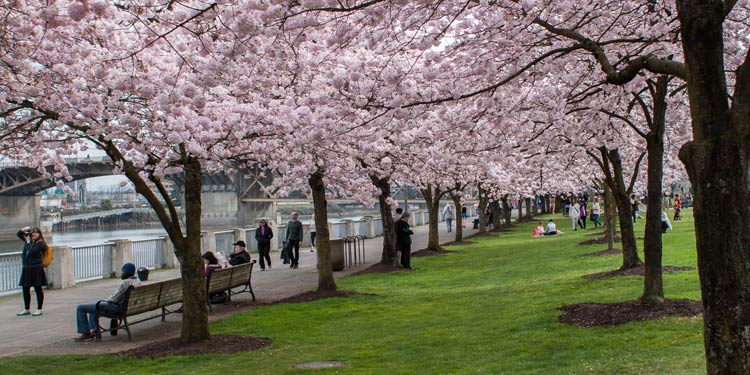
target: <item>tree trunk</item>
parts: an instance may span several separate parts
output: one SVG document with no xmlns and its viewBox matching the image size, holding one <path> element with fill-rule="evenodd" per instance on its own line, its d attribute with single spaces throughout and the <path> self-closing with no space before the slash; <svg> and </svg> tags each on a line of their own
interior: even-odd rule
<svg viewBox="0 0 750 375">
<path fill-rule="evenodd" d="M 620 223 L 620 232 L 623 257 L 623 262 L 621 269 L 633 268 L 642 264 L 637 252 L 637 246 L 635 238 L 632 216 L 632 207 L 630 203 L 623 176 L 622 162 L 618 150 L 608 150 L 608 158 L 612 165 L 614 174 L 613 178 L 615 186 L 611 187 L 617 209 Z"/>
<path fill-rule="evenodd" d="M 478 233 L 486 233 L 487 218 L 485 214 L 487 208 L 488 202 L 488 191 L 484 190 L 481 186 L 478 188 L 479 202 L 479 229 Z"/>
<path fill-rule="evenodd" d="M 461 198 L 462 192 L 456 193 L 451 193 L 451 198 L 456 208 L 455 223 L 454 227 L 455 229 L 455 237 L 454 242 L 463 242 L 463 218 L 461 214 L 462 206 L 461 202 Z"/>
<path fill-rule="evenodd" d="M 608 245 L 608 250 L 613 251 L 616 237 L 616 206 L 614 202 L 614 196 L 611 189 L 608 184 L 604 183 L 605 200 L 604 204 L 605 222 L 606 230 L 605 235 Z"/>
<path fill-rule="evenodd" d="M 503 206 L 503 211 L 505 222 L 505 227 L 509 227 L 513 224 L 511 222 L 512 218 L 512 214 L 510 206 L 508 203 L 508 194 L 506 194 L 501 197 L 501 201 Z"/>
<path fill-rule="evenodd" d="M 391 212 L 391 208 L 387 201 L 390 195 L 390 178 L 380 178 L 370 174 L 370 178 L 374 185 L 379 188 L 381 193 L 378 197 L 382 224 L 383 228 L 383 251 L 381 257 L 381 263 L 387 265 L 395 265 L 396 259 L 395 238 L 396 240 L 395 225 Z"/>
<path fill-rule="evenodd" d="M 662 234 L 661 227 L 663 162 L 664 146 L 664 131 L 666 124 L 666 113 L 667 105 L 666 100 L 668 81 L 668 77 L 660 76 L 657 81 L 654 93 L 653 115 L 649 125 L 651 129 L 646 138 L 647 144 L 648 161 L 647 176 L 647 206 L 644 245 L 645 276 L 644 281 L 644 290 L 641 299 L 644 303 L 657 304 L 663 302 L 664 296 L 662 274 Z"/>
<path fill-rule="evenodd" d="M 499 202 L 498 200 L 493 200 L 490 202 L 493 220 L 493 226 L 495 231 L 498 231 L 501 227 L 501 222 Z"/>
<path fill-rule="evenodd" d="M 327 201 L 325 195 L 325 187 L 322 172 L 318 170 L 310 176 L 308 182 L 312 192 L 315 215 L 315 227 L 317 232 L 316 236 L 316 240 L 318 268 L 318 291 L 334 291 L 338 289 L 334 278 L 331 260 L 331 250 L 330 237 L 328 228 L 327 205 Z"/>
<path fill-rule="evenodd" d="M 525 221 L 531 221 L 533 218 L 532 209 L 532 205 L 535 205 L 535 202 L 532 202 L 532 198 L 531 197 L 527 197 L 526 199 L 525 197 L 526 213 Z"/>
<path fill-rule="evenodd" d="M 748 175 L 748 125 L 750 121 L 750 78 L 749 53 L 737 70 L 733 95 L 728 94 L 725 74 L 723 32 L 724 7 L 734 2 L 718 1 L 677 0 L 677 4 L 688 79 L 688 88 L 694 141 L 683 146 L 679 157 L 685 165 L 694 191 L 694 212 L 699 271 L 704 309 L 704 339 L 708 374 L 750 374 L 750 264 L 750 197 Z M 732 107 L 730 112 L 728 99 L 731 95 Z"/>
<path fill-rule="evenodd" d="M 518 206 L 517 208 L 518 212 L 517 219 L 517 223 L 520 223 L 524 222 L 523 213 L 523 204 L 524 200 L 523 197 L 519 197 L 518 202 Z"/>
<path fill-rule="evenodd" d="M 208 315 L 206 298 L 204 266 L 201 251 L 201 218 L 202 168 L 199 161 L 191 158 L 185 168 L 185 212 L 186 228 L 185 251 L 176 250 L 180 265 L 183 295 L 183 308 L 180 341 L 184 343 L 203 341 L 210 337 L 208 326 Z"/>
<path fill-rule="evenodd" d="M 438 187 L 433 190 L 432 184 L 428 184 L 426 188 L 420 190 L 423 196 L 428 210 L 429 221 L 428 226 L 428 242 L 427 249 L 435 251 L 440 250 L 439 237 L 439 229 L 438 225 L 439 221 L 439 204 L 442 193 Z"/>
</svg>

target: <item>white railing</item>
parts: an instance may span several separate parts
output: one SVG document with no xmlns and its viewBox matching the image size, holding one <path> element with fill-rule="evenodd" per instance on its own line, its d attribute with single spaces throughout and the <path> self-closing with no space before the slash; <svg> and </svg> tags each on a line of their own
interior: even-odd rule
<svg viewBox="0 0 750 375">
<path fill-rule="evenodd" d="M 347 237 L 347 226 L 345 222 L 339 222 L 337 223 L 332 223 L 331 226 L 331 239 L 338 239 L 342 238 Z"/>
<path fill-rule="evenodd" d="M 76 247 L 72 248 L 75 281 L 79 282 L 103 278 L 112 272 L 111 268 L 112 248 L 116 245 L 112 244 L 103 244 L 94 246 Z"/>
<path fill-rule="evenodd" d="M 133 259 L 136 266 L 137 267 L 143 266 L 151 268 L 162 268 L 165 263 L 164 256 L 164 249 L 166 238 L 158 238 L 155 239 L 132 241 L 132 249 Z"/>
<path fill-rule="evenodd" d="M 215 234 L 216 250 L 223 253 L 228 254 L 232 253 L 233 248 L 232 244 L 235 242 L 234 235 L 234 231 L 216 231 Z"/>
<path fill-rule="evenodd" d="M 355 231 L 354 235 L 363 236 L 367 237 L 368 231 L 368 224 L 366 220 L 361 220 L 363 221 L 357 221 L 353 224 L 355 224 Z"/>
<path fill-rule="evenodd" d="M 0 254 L 0 294 L 17 289 L 20 278 L 22 266 L 21 256 L 22 252 L 14 252 L 12 253 L 6 253 Z"/>
<path fill-rule="evenodd" d="M 383 222 L 381 218 L 374 218 L 373 221 L 375 236 L 379 236 L 383 234 Z"/>
<path fill-rule="evenodd" d="M 252 252 L 257 253 L 257 242 L 255 238 L 256 228 L 253 228 L 249 229 L 245 229 L 245 240 L 247 247 L 248 251 Z M 278 233 L 274 233 L 274 238 L 276 238 Z"/>
<path fill-rule="evenodd" d="M 275 237 L 277 238 L 277 243 L 279 248 L 282 249 L 283 247 L 283 242 L 285 241 L 286 229 L 286 224 L 282 225 L 280 225 L 279 224 L 277 233 L 275 233 Z"/>
</svg>

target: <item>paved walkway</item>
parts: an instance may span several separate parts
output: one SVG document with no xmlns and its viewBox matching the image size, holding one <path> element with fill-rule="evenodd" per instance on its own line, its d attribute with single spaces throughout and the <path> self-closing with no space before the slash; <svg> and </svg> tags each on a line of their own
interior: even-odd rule
<svg viewBox="0 0 750 375">
<path fill-rule="evenodd" d="M 114 290 L 119 280 L 115 279 L 106 279 L 79 284 L 73 288 L 58 290 L 45 290 L 44 315 L 39 317 L 16 317 L 15 313 L 22 309 L 21 295 L 0 298 L 0 356 L 31 354 L 113 353 L 142 345 L 146 343 L 179 335 L 181 314 L 168 315 L 166 323 L 156 319 L 132 327 L 133 341 L 128 341 L 124 330 L 116 337 L 104 336 L 101 342 L 76 343 L 71 339 L 76 336 L 75 309 L 77 304 L 105 298 Z M 280 263 L 278 252 L 272 254 L 272 260 L 277 267 L 261 273 L 256 267 L 253 274 L 253 288 L 259 302 L 267 302 L 295 295 L 313 289 L 318 285 L 314 254 L 304 247 L 301 251 L 299 270 L 292 270 Z M 378 262 L 382 252 L 382 237 L 365 240 L 366 265 L 334 273 L 340 278 Z M 242 294 L 233 299 L 233 304 L 214 306 L 214 313 L 209 314 L 210 321 L 222 318 L 252 306 L 249 295 Z M 426 247 L 428 226 L 414 227 L 413 246 L 414 251 Z M 178 269 L 151 272 L 149 282 L 179 277 Z M 454 233 L 447 233 L 445 223 L 440 223 L 440 243 L 453 242 Z M 468 224 L 463 235 L 469 235 L 475 232 Z M 419 263 L 418 257 L 413 263 L 418 269 Z M 36 298 L 32 296 L 32 306 Z"/>
</svg>

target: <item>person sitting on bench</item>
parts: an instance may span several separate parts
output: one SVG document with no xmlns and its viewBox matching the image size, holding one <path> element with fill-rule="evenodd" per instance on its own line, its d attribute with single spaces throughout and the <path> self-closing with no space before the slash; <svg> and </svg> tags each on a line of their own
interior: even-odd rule
<svg viewBox="0 0 750 375">
<path fill-rule="evenodd" d="M 130 286 L 136 287 L 142 284 L 135 274 L 137 269 L 133 263 L 125 263 L 122 267 L 121 281 L 118 285 L 114 293 L 105 300 L 97 302 L 82 304 L 77 305 L 76 313 L 77 327 L 77 332 L 81 335 L 74 339 L 78 342 L 95 340 L 98 341 L 101 339 L 101 333 L 98 331 L 96 317 L 97 308 L 101 311 L 116 311 L 121 309 L 120 304 L 127 291 Z"/>
</svg>

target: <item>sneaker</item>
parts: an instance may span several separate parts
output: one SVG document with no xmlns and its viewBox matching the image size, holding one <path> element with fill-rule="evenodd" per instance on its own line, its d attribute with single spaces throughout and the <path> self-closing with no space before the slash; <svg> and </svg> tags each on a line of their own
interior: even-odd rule
<svg viewBox="0 0 750 375">
<path fill-rule="evenodd" d="M 266 270 L 263 268 L 260 269 L 261 272 Z"/>
<path fill-rule="evenodd" d="M 294 264 L 294 268 L 293 266 L 294 269 L 298 269 L 298 264 Z"/>
<path fill-rule="evenodd" d="M 95 337 L 93 333 L 89 332 L 91 333 L 84 333 L 74 339 L 74 341 L 79 342 L 85 342 L 94 340 Z"/>
<path fill-rule="evenodd" d="M 29 310 L 24 310 L 16 314 L 16 316 L 24 316 L 29 315 L 31 314 Z"/>
<path fill-rule="evenodd" d="M 39 316 L 43 315 L 43 311 L 41 310 L 37 310 L 35 311 L 30 315 L 33 316 Z"/>
<path fill-rule="evenodd" d="M 91 333 L 94 341 L 101 341 L 102 337 L 100 332 L 99 331 L 95 331 Z"/>
</svg>

